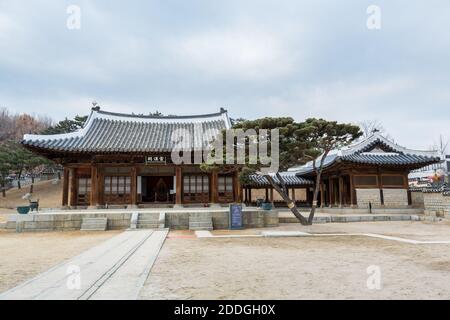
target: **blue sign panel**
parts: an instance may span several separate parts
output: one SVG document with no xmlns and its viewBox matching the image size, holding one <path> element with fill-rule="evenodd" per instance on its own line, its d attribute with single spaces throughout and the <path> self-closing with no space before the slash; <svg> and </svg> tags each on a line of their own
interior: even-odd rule
<svg viewBox="0 0 450 320">
<path fill-rule="evenodd" d="M 243 226 L 242 205 L 238 204 L 230 204 L 230 229 L 234 230 L 243 228 Z"/>
</svg>

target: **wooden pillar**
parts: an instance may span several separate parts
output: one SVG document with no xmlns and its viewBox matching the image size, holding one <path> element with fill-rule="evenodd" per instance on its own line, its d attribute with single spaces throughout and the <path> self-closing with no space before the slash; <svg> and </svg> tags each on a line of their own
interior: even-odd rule
<svg viewBox="0 0 450 320">
<path fill-rule="evenodd" d="M 76 178 L 77 172 L 75 168 L 71 168 L 70 171 L 70 206 L 76 206 L 77 204 L 76 198 L 77 194 L 76 185 L 77 187 L 77 176 Z"/>
<path fill-rule="evenodd" d="M 379 167 L 377 170 L 377 174 L 378 186 L 380 194 L 380 200 L 381 206 L 384 206 L 384 197 L 382 185 L 382 181 Z"/>
<path fill-rule="evenodd" d="M 350 201 L 352 209 L 356 204 L 355 202 L 356 198 L 355 195 L 356 191 L 354 190 L 353 175 L 354 174 L 350 174 L 349 176 L 350 184 Z"/>
<path fill-rule="evenodd" d="M 306 203 L 308 206 L 312 206 L 313 202 L 313 192 L 311 192 L 309 187 L 307 187 L 306 189 L 305 187 L 306 197 Z"/>
<path fill-rule="evenodd" d="M 274 192 L 273 188 L 270 188 L 270 192 L 269 197 L 270 199 L 269 200 L 272 205 L 274 204 L 274 195 L 273 190 Z"/>
<path fill-rule="evenodd" d="M 62 206 L 64 207 L 68 205 L 69 186 L 70 173 L 68 168 L 64 168 L 63 179 L 63 183 L 62 202 Z"/>
<path fill-rule="evenodd" d="M 320 186 L 320 197 L 321 197 L 320 199 L 321 203 L 320 207 L 323 208 L 325 205 L 325 200 L 324 189 L 324 185 L 321 181 Z"/>
<path fill-rule="evenodd" d="M 296 203 L 295 188 L 292 188 L 292 197 L 291 198 L 294 203 Z"/>
<path fill-rule="evenodd" d="M 329 207 L 332 207 L 333 201 L 333 191 L 334 191 L 332 187 L 332 178 L 330 177 L 328 181 L 328 188 L 329 192 L 328 190 L 329 196 Z"/>
<path fill-rule="evenodd" d="M 343 204 L 343 192 L 344 190 L 343 179 L 341 175 L 339 175 L 339 183 L 338 181 L 339 185 L 339 207 L 342 208 Z"/>
<path fill-rule="evenodd" d="M 103 205 L 105 204 L 104 197 L 104 173 L 102 169 L 103 168 L 97 168 L 97 195 L 98 199 L 97 200 L 99 205 Z"/>
<path fill-rule="evenodd" d="M 269 199 L 269 189 L 267 188 L 265 188 L 265 201 L 266 203 Z"/>
<path fill-rule="evenodd" d="M 211 199 L 211 203 L 215 204 L 218 203 L 218 174 L 217 170 L 213 170 L 211 174 L 211 186 L 210 191 Z"/>
<path fill-rule="evenodd" d="M 177 205 L 181 205 L 182 203 L 182 185 L 183 181 L 182 176 L 182 167 L 178 166 L 177 165 L 175 170 L 176 172 L 176 187 L 175 204 Z"/>
<path fill-rule="evenodd" d="M 130 189 L 131 195 L 131 205 L 133 206 L 137 205 L 137 171 L 135 166 L 134 165 L 131 169 L 131 182 L 130 180 L 131 186 L 131 191 Z"/>
<path fill-rule="evenodd" d="M 98 204 L 98 183 L 97 170 L 97 166 L 94 164 L 92 164 L 91 167 L 91 183 L 90 202 L 90 206 L 97 206 Z"/>
<path fill-rule="evenodd" d="M 248 199 L 250 205 L 252 202 L 252 191 L 251 193 L 252 189 L 253 188 L 249 187 L 248 192 L 248 196 L 249 198 Z"/>
<path fill-rule="evenodd" d="M 234 197 L 234 201 L 237 203 L 241 203 L 242 201 L 242 195 L 241 191 L 242 189 L 241 184 L 239 180 L 239 173 L 237 170 L 234 175 L 234 180 L 233 178 L 234 186 L 233 184 Z"/>
</svg>

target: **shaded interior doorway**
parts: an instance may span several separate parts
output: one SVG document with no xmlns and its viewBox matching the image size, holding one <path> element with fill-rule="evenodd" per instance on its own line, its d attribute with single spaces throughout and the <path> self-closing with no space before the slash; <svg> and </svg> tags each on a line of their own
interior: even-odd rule
<svg viewBox="0 0 450 320">
<path fill-rule="evenodd" d="M 141 192 L 142 198 L 142 202 L 147 203 L 157 202 L 161 202 L 165 203 L 174 201 L 174 195 L 171 191 L 174 185 L 173 184 L 174 180 L 173 176 L 142 176 L 142 188 Z"/>
</svg>

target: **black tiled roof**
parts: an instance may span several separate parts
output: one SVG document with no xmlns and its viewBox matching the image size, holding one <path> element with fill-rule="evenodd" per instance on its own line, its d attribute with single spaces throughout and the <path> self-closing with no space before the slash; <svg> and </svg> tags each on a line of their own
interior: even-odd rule
<svg viewBox="0 0 450 320">
<path fill-rule="evenodd" d="M 349 163 L 382 166 L 407 166 L 411 168 L 418 168 L 441 161 L 440 157 L 433 151 L 421 151 L 408 149 L 400 146 L 387 139 L 380 134 L 376 133 L 366 139 L 353 144 L 340 150 L 333 150 L 326 158 L 324 162 L 324 168 L 327 168 L 339 162 L 345 162 Z M 288 172 L 294 172 L 299 176 L 306 175 L 310 175 L 314 173 L 312 161 L 300 167 L 293 168 Z"/>
<path fill-rule="evenodd" d="M 385 165 L 398 165 L 423 164 L 425 165 L 431 163 L 429 162 L 434 160 L 424 156 L 409 154 L 399 154 L 393 155 L 389 154 L 385 155 L 377 154 L 370 154 L 368 153 L 364 154 L 354 154 L 346 156 L 341 156 L 341 160 L 356 163 L 370 164 Z"/>
<path fill-rule="evenodd" d="M 287 186 L 292 186 L 313 185 L 314 182 L 312 180 L 300 177 L 295 175 L 295 173 L 283 172 L 279 173 L 282 177 Z M 249 177 L 251 181 L 253 186 L 262 187 L 270 186 L 270 184 L 266 177 L 262 175 L 254 174 L 256 175 L 250 175 Z M 278 178 L 274 175 L 273 174 L 273 178 L 277 184 L 279 182 Z"/>
<path fill-rule="evenodd" d="M 229 118 L 225 110 L 215 114 L 192 116 L 154 117 L 112 113 L 94 109 L 84 127 L 80 131 L 66 134 L 52 135 L 25 135 L 23 142 L 25 146 L 52 151 L 61 152 L 94 153 L 113 153 L 170 152 L 176 144 L 173 140 L 178 141 L 185 135 L 177 129 L 185 129 L 193 137 L 197 129 L 200 133 L 197 139 L 192 138 L 185 147 L 191 149 L 200 149 L 204 145 L 212 141 L 222 130 L 230 127 Z"/>
</svg>

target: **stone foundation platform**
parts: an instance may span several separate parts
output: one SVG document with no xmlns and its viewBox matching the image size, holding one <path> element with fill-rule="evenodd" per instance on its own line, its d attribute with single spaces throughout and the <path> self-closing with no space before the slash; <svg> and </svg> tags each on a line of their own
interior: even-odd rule
<svg viewBox="0 0 450 320">
<path fill-rule="evenodd" d="M 107 230 L 124 230 L 130 228 L 132 215 L 134 213 L 152 213 L 165 212 L 165 223 L 164 227 L 177 230 L 185 230 L 189 229 L 189 217 L 192 215 L 198 216 L 203 214 L 212 216 L 213 226 L 214 229 L 229 229 L 229 212 L 227 208 L 222 208 L 214 209 L 203 208 L 195 209 L 187 208 L 185 209 L 121 209 L 99 210 L 69 210 L 41 212 L 26 215 L 16 214 L 10 215 L 4 228 L 8 230 L 15 230 L 19 232 L 46 231 L 69 231 L 80 230 L 84 218 L 107 218 Z M 273 227 L 278 226 L 278 211 L 274 210 L 270 211 L 249 208 L 243 210 L 243 224 L 244 228 L 256 228 Z"/>
</svg>

